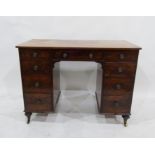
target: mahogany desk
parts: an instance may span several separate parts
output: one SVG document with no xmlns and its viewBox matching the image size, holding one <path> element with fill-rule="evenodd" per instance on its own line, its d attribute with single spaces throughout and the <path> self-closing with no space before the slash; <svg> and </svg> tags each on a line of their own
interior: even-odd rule
<svg viewBox="0 0 155 155">
<path fill-rule="evenodd" d="M 44 40 L 34 39 L 16 46 L 19 50 L 21 72 L 23 91 L 25 114 L 28 118 L 27 123 L 29 123 L 32 112 L 38 113 L 47 112 L 54 112 L 57 103 L 59 99 L 60 93 L 60 68 L 58 62 L 63 61 L 95 61 L 98 65 L 97 73 L 96 90 L 96 97 L 99 113 L 108 114 L 118 115 L 122 115 L 124 122 L 124 126 L 128 125 L 127 124 L 128 117 L 129 119 L 132 100 L 136 70 L 139 51 L 142 48 L 126 41 L 99 41 L 59 40 Z"/>
</svg>

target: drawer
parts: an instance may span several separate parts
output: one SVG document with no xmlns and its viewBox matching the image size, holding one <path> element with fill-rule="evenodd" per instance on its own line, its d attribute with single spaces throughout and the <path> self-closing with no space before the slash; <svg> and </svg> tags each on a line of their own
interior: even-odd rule
<svg viewBox="0 0 155 155">
<path fill-rule="evenodd" d="M 136 63 L 132 62 L 124 63 L 118 63 L 114 62 L 116 63 L 105 63 L 104 66 L 104 70 L 103 68 L 104 72 L 104 76 L 107 77 L 125 77 L 125 78 L 129 77 L 133 77 L 135 75 L 136 67 Z"/>
<path fill-rule="evenodd" d="M 38 93 L 50 93 L 51 91 L 51 81 L 50 77 L 45 76 L 41 75 L 40 76 L 26 75 L 28 76 L 23 76 L 22 81 L 23 79 L 23 88 L 24 92 L 31 93 L 31 92 Z"/>
<path fill-rule="evenodd" d="M 45 59 L 49 60 L 50 56 L 50 51 L 49 50 L 41 49 L 30 49 L 26 48 L 28 49 L 20 49 L 19 54 L 20 54 L 20 58 L 22 61 L 27 60 L 36 60 L 41 59 L 39 60 Z"/>
<path fill-rule="evenodd" d="M 138 51 L 130 50 L 132 51 L 124 50 L 116 50 L 114 51 L 108 51 L 104 52 L 104 60 L 107 62 L 114 62 L 112 61 L 122 62 L 135 61 L 136 63 L 138 56 Z"/>
<path fill-rule="evenodd" d="M 49 74 L 52 67 L 50 69 L 50 64 L 46 62 L 42 61 L 22 61 L 21 63 L 22 73 L 25 74 L 41 74 L 39 73 L 45 74 Z"/>
<path fill-rule="evenodd" d="M 131 93 L 133 89 L 133 78 L 128 79 L 126 78 L 105 78 L 103 84 L 103 95 L 111 96 L 112 95 L 125 95 Z"/>
<path fill-rule="evenodd" d="M 87 60 L 89 61 L 99 59 L 103 59 L 103 52 L 95 50 L 81 50 L 83 49 L 79 50 L 75 49 L 71 50 L 70 49 L 68 50 L 61 50 L 55 51 L 54 58 L 56 59 L 60 59 L 65 61 L 66 60 L 84 60 L 88 61 Z"/>
<path fill-rule="evenodd" d="M 50 94 L 24 94 L 25 110 L 25 111 L 32 112 L 41 112 L 52 111 L 53 107 L 52 106 L 52 101 L 51 101 L 52 99 Z"/>
<path fill-rule="evenodd" d="M 130 113 L 131 101 L 131 96 L 129 95 L 125 95 L 127 96 L 104 96 L 103 99 L 102 103 L 103 103 L 101 107 L 101 111 L 102 113 L 117 114 Z"/>
</svg>

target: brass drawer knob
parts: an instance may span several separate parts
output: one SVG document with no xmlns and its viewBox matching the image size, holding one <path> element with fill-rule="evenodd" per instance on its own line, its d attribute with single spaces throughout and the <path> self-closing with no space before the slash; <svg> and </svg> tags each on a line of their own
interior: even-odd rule
<svg viewBox="0 0 155 155">
<path fill-rule="evenodd" d="M 38 71 L 39 66 L 38 65 L 34 65 L 33 68 L 34 71 Z"/>
<path fill-rule="evenodd" d="M 67 58 L 68 57 L 68 53 L 63 53 L 63 58 Z"/>
<path fill-rule="evenodd" d="M 121 53 L 120 56 L 121 61 L 122 60 L 125 59 L 125 54 Z"/>
<path fill-rule="evenodd" d="M 93 57 L 93 53 L 89 53 L 89 58 L 92 59 Z"/>
<path fill-rule="evenodd" d="M 118 67 L 118 73 L 122 73 L 123 71 L 122 67 Z"/>
<path fill-rule="evenodd" d="M 33 52 L 32 55 L 33 58 L 35 58 L 39 55 L 38 54 L 37 52 Z"/>
<path fill-rule="evenodd" d="M 121 89 L 121 84 L 116 84 L 115 87 L 118 91 L 119 90 Z"/>
<path fill-rule="evenodd" d="M 35 82 L 34 86 L 36 87 L 34 88 L 38 88 L 40 85 L 40 83 L 39 82 Z"/>
</svg>

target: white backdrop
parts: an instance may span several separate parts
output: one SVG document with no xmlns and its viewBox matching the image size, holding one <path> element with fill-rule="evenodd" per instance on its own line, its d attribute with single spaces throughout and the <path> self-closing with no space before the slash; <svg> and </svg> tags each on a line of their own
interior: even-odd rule
<svg viewBox="0 0 155 155">
<path fill-rule="evenodd" d="M 155 81 L 154 83 L 155 75 L 155 59 L 154 61 L 155 53 L 154 51 L 155 47 L 155 17 L 0 17 L 0 118 L 2 129 L 0 126 L 0 136 L 5 137 L 43 137 L 47 136 L 52 137 L 108 137 L 155 137 L 155 133 L 150 131 L 155 130 L 155 103 L 154 105 L 155 97 Z M 140 53 L 137 73 L 132 110 L 133 117 L 129 121 L 129 127 L 124 132 L 124 128 L 120 129 L 122 120 L 118 117 L 119 122 L 110 120 L 110 123 L 107 123 L 105 118 L 99 118 L 94 110 L 87 107 L 91 107 L 87 102 L 91 103 L 88 97 L 90 93 L 83 93 L 81 97 L 72 93 L 72 95 L 68 95 L 69 98 L 73 95 L 73 99 L 69 100 L 64 98 L 68 94 L 65 91 L 60 102 L 64 104 L 59 108 L 61 113 L 65 112 L 65 116 L 57 117 L 59 116 L 54 116 L 46 117 L 47 122 L 41 120 L 45 117 L 39 117 L 40 119 L 35 118 L 30 126 L 32 127 L 39 127 L 38 123 L 42 123 L 41 126 L 48 126 L 53 120 L 62 120 L 63 123 L 68 112 L 74 114 L 68 119 L 74 122 L 65 125 L 60 129 L 59 125 L 55 124 L 55 128 L 47 135 L 48 129 L 41 129 L 37 134 L 29 128 L 29 134 L 27 127 L 24 123 L 25 119 L 22 112 L 23 108 L 22 91 L 21 87 L 19 63 L 18 52 L 14 45 L 33 38 L 48 39 L 85 39 L 92 40 L 96 39 L 109 40 L 128 40 L 142 47 Z M 72 66 L 69 62 L 61 62 L 61 90 L 87 90 L 92 93 L 95 89 L 96 63 L 76 62 L 72 62 Z M 98 133 L 91 132 L 86 132 L 85 127 L 80 133 L 77 127 L 85 121 L 85 117 L 81 117 L 71 120 L 75 113 L 79 116 L 81 111 L 84 113 L 89 113 L 87 120 L 88 122 L 83 126 L 90 125 L 98 131 Z M 19 132 L 12 131 L 11 133 L 7 132 L 6 128 L 14 128 L 15 125 Z M 120 133 L 117 133 L 111 128 L 116 127 Z M 74 134 L 69 130 L 74 126 Z M 112 125 L 109 129 L 105 124 Z M 19 124 L 24 125 L 20 128 L 17 127 Z"/>
</svg>

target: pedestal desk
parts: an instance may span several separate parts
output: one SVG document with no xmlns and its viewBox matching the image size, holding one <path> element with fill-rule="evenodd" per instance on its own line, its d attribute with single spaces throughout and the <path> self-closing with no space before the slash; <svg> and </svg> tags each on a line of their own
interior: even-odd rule
<svg viewBox="0 0 155 155">
<path fill-rule="evenodd" d="M 138 56 L 140 47 L 126 41 L 111 41 L 91 40 L 87 41 L 73 40 L 47 40 L 35 39 L 22 43 L 16 46 L 19 51 L 20 62 L 22 83 L 23 90 L 24 104 L 25 109 L 24 110 L 27 117 L 27 123 L 29 123 L 32 112 L 33 113 L 54 112 L 61 93 L 60 88 L 60 70 L 59 61 L 95 61 L 98 65 L 97 69 L 96 92 L 96 97 L 98 109 L 99 113 L 117 115 L 122 115 L 124 122 L 124 126 L 128 125 L 127 124 L 127 119 L 129 118 L 130 114 L 134 85 Z"/>
</svg>

